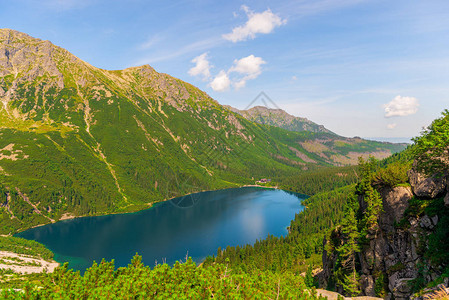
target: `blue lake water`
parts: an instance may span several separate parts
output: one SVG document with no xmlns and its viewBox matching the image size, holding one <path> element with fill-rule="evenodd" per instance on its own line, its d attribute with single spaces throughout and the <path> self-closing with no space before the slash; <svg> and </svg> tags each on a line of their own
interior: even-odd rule
<svg viewBox="0 0 449 300">
<path fill-rule="evenodd" d="M 306 196 L 281 190 L 247 187 L 198 193 L 155 204 L 152 208 L 135 213 L 81 218 L 66 220 L 28 230 L 17 235 L 24 238 L 35 240 L 44 244 L 55 253 L 55 259 L 59 262 L 69 261 L 69 268 L 83 271 L 95 261 L 99 262 L 103 258 L 110 260 L 114 259 L 116 267 L 128 265 L 132 257 L 137 253 L 141 254 L 145 264 L 153 266 L 155 262 L 172 264 L 177 260 L 185 260 L 186 255 L 192 257 L 194 261 L 201 262 L 206 256 L 216 254 L 218 247 L 252 244 L 258 239 L 264 239 L 268 234 L 279 236 L 287 234 L 287 228 L 295 214 L 303 209 L 301 202 Z"/>
</svg>

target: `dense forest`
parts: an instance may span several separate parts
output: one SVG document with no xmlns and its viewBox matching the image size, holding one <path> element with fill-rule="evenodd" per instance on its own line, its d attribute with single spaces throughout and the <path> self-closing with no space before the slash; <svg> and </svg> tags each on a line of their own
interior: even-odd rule
<svg viewBox="0 0 449 300">
<path fill-rule="evenodd" d="M 96 263 L 83 274 L 69 270 L 66 263 L 53 273 L 28 276 L 20 285 L 21 291 L 8 289 L 13 286 L 3 281 L 2 297 L 6 299 L 39 299 L 65 297 L 71 299 L 106 298 L 116 296 L 135 299 L 176 297 L 185 298 L 277 298 L 316 299 L 313 289 L 319 285 L 318 278 L 313 276 L 313 269 L 321 266 L 321 257 L 325 252 L 336 259 L 326 289 L 341 291 L 348 295 L 360 295 L 360 269 L 359 254 L 370 245 L 368 237 L 379 230 L 379 218 L 384 211 L 380 187 L 409 187 L 409 171 L 415 158 L 415 167 L 432 174 L 446 174 L 447 161 L 427 155 L 430 148 L 444 156 L 448 154 L 449 112 L 445 111 L 442 118 L 437 120 L 405 151 L 381 161 L 371 158 L 365 160 L 360 157 L 358 167 L 334 168 L 310 171 L 312 178 L 290 178 L 289 185 L 300 181 L 312 196 L 304 200 L 305 210 L 297 214 L 291 222 L 288 235 L 284 237 L 270 236 L 251 245 L 232 247 L 218 250 L 216 255 L 206 258 L 203 264 L 197 266 L 189 258 L 172 266 L 164 264 L 151 268 L 142 264 L 140 256 L 135 256 L 128 267 L 115 269 L 113 261 Z M 442 268 L 442 274 L 430 283 L 423 277 L 417 277 L 413 282 L 415 291 L 440 283 L 449 273 L 449 233 L 448 210 L 442 198 L 431 200 L 412 198 L 402 220 L 425 213 L 433 216 L 439 214 L 441 222 L 425 241 L 429 246 L 420 250 L 426 259 Z M 378 273 L 375 289 L 377 295 L 385 296 L 387 292 L 385 282 L 386 274 Z M 407 228 L 407 222 L 402 221 L 394 224 L 396 229 Z M 404 268 L 400 265 L 395 265 L 389 271 Z M 363 197 L 363 210 L 358 204 Z"/>
</svg>

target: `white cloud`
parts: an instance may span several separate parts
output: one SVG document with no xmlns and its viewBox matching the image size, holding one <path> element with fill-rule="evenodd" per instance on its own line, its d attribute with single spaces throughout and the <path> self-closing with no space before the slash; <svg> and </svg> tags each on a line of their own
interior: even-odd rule
<svg viewBox="0 0 449 300">
<path fill-rule="evenodd" d="M 234 28 L 231 33 L 225 34 L 221 36 L 225 39 L 233 42 L 244 41 L 248 39 L 254 39 L 257 33 L 266 34 L 271 33 L 275 28 L 280 26 L 286 24 L 286 19 L 282 19 L 279 15 L 275 14 L 269 9 L 263 12 L 259 13 L 255 13 L 248 8 L 249 7 L 243 5 L 241 8 L 244 10 L 247 15 L 248 19 L 244 25 L 240 26 Z"/>
<path fill-rule="evenodd" d="M 233 85 L 236 90 L 240 90 L 238 89 L 245 87 L 246 83 L 246 79 L 241 79 L 241 80 L 234 82 Z"/>
<path fill-rule="evenodd" d="M 219 73 L 212 81 L 209 85 L 214 91 L 221 92 L 228 90 L 231 84 L 231 82 L 227 74 L 224 70 L 221 70 Z"/>
<path fill-rule="evenodd" d="M 397 124 L 396 123 L 392 123 L 387 125 L 387 129 L 393 130 L 392 129 L 396 128 Z"/>
<path fill-rule="evenodd" d="M 297 76 L 294 75 L 294 77 L 293 75 L 291 79 L 295 81 L 297 80 Z"/>
<path fill-rule="evenodd" d="M 383 105 L 383 107 L 385 111 L 385 117 L 404 116 L 406 116 L 414 114 L 418 111 L 418 108 L 419 104 L 417 99 L 413 97 L 403 97 L 399 95 L 398 94 L 392 101 L 388 103 Z"/>
<path fill-rule="evenodd" d="M 240 74 L 244 76 L 233 83 L 234 87 L 237 89 L 244 87 L 246 85 L 246 81 L 257 78 L 262 72 L 261 65 L 266 64 L 266 62 L 260 57 L 256 57 L 253 55 L 249 55 L 249 56 L 242 58 L 238 60 L 234 60 L 233 66 L 229 69 L 228 73 L 232 73 L 234 72 Z"/>
<path fill-rule="evenodd" d="M 211 77 L 210 70 L 211 66 L 207 58 L 207 53 L 204 53 L 194 58 L 191 62 L 196 64 L 195 66 L 191 68 L 188 72 L 189 75 L 194 76 L 202 75 L 205 81 Z"/>
<path fill-rule="evenodd" d="M 234 60 L 234 64 L 233 65 L 229 70 L 229 72 L 237 72 L 241 74 L 244 74 L 251 77 L 251 79 L 255 78 L 259 75 L 261 74 L 261 65 L 267 63 L 260 57 L 256 57 L 253 55 L 249 55 L 249 56 L 242 58 L 238 60 Z"/>
<path fill-rule="evenodd" d="M 245 86 L 247 81 L 257 78 L 262 72 L 261 66 L 266 63 L 261 57 L 257 57 L 252 54 L 246 57 L 239 59 L 235 59 L 231 67 L 227 71 L 221 70 L 213 79 L 210 72 L 211 66 L 207 58 L 207 53 L 203 53 L 192 60 L 196 65 L 189 70 L 188 74 L 192 76 L 203 76 L 205 81 L 210 81 L 209 85 L 214 91 L 221 92 L 227 91 L 232 86 L 237 90 Z"/>
</svg>

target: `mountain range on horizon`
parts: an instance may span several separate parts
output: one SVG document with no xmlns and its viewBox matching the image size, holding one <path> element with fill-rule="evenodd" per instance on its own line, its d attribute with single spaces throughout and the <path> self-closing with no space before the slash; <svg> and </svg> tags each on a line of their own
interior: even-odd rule
<svg viewBox="0 0 449 300">
<path fill-rule="evenodd" d="M 276 126 L 290 131 L 294 131 L 298 132 L 307 131 L 317 133 L 327 133 L 336 135 L 331 131 L 326 128 L 322 125 L 319 125 L 311 121 L 306 118 L 294 116 L 279 108 L 271 108 L 264 106 L 259 106 L 257 105 L 245 110 L 241 110 L 234 108 L 231 106 L 224 106 L 241 115 L 250 121 L 265 125 Z"/>
<path fill-rule="evenodd" d="M 405 144 L 396 144 L 341 137 L 323 127 L 303 118 L 294 117 L 283 111 L 257 107 L 242 111 L 223 106 L 204 92 L 190 84 L 166 74 L 159 73 L 147 65 L 119 70 L 106 70 L 97 68 L 83 61 L 62 48 L 20 32 L 8 29 L 0 29 L 0 192 L 2 233 L 9 233 L 69 217 L 134 211 L 146 208 L 152 203 L 198 191 L 254 184 L 255 180 L 263 177 L 276 179 L 286 175 L 293 175 L 324 166 L 337 166 L 355 164 L 359 156 L 384 158 L 405 148 Z"/>
</svg>

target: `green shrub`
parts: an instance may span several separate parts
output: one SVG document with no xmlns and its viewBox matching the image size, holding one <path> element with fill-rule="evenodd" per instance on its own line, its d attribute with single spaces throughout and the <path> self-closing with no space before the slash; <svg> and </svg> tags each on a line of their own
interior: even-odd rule
<svg viewBox="0 0 449 300">
<path fill-rule="evenodd" d="M 411 167 L 411 163 L 396 162 L 389 165 L 385 168 L 379 170 L 375 173 L 373 181 L 374 184 L 383 184 L 388 186 L 393 187 L 403 184 L 406 184 L 408 181 L 408 177 L 407 172 Z"/>
<path fill-rule="evenodd" d="M 423 131 L 421 136 L 413 139 L 415 143 L 412 149 L 414 155 L 418 162 L 418 169 L 423 171 L 429 175 L 432 174 L 447 170 L 449 166 L 448 165 L 447 159 L 440 159 L 443 157 L 447 158 L 449 155 L 449 110 L 446 109 L 442 114 L 442 117 L 433 121 L 432 124 Z"/>
</svg>

